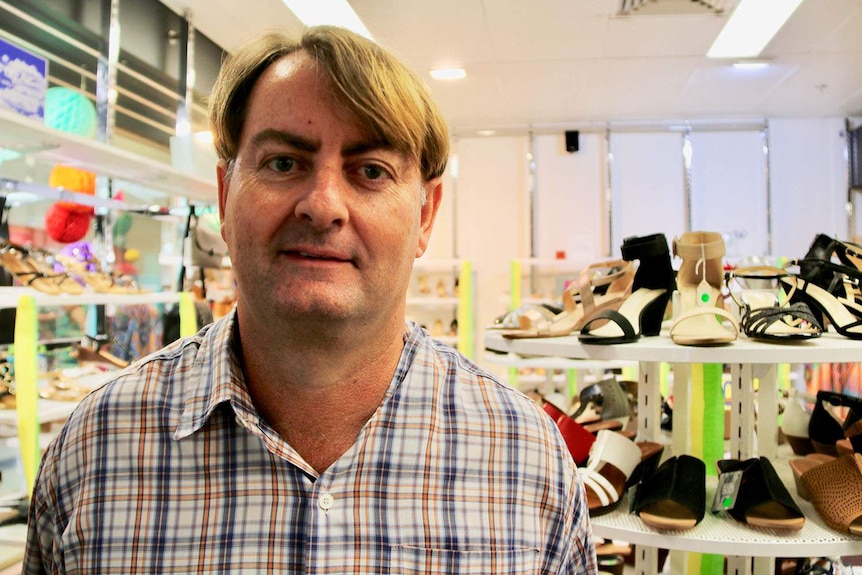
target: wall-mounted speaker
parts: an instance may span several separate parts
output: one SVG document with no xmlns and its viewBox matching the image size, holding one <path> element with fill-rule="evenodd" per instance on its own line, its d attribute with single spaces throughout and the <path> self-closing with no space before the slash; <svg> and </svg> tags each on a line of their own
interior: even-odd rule
<svg viewBox="0 0 862 575">
<path fill-rule="evenodd" d="M 566 151 L 570 153 L 578 152 L 579 148 L 579 133 L 576 129 L 572 131 L 565 131 L 565 141 Z"/>
</svg>

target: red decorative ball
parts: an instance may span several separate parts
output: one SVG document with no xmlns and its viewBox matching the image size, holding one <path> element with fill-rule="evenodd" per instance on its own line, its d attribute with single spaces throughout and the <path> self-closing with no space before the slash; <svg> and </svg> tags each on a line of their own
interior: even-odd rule
<svg viewBox="0 0 862 575">
<path fill-rule="evenodd" d="M 78 241 L 85 237 L 89 229 L 90 223 L 90 215 L 86 213 L 70 210 L 59 203 L 55 203 L 46 211 L 45 218 L 45 230 L 49 237 L 58 242 L 65 243 L 69 243 Z"/>
</svg>

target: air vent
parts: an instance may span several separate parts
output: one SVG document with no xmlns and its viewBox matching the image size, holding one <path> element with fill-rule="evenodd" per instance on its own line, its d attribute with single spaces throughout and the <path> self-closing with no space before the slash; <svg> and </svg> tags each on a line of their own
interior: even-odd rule
<svg viewBox="0 0 862 575">
<path fill-rule="evenodd" d="M 651 15 L 680 15 L 703 14 L 722 14 L 729 13 L 735 6 L 738 0 L 620 0 L 620 8 L 617 13 L 618 16 Z"/>
</svg>

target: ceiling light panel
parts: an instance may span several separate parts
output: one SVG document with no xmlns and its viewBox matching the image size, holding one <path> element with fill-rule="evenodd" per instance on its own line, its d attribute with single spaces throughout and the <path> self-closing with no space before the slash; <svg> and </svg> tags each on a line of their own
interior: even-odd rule
<svg viewBox="0 0 862 575">
<path fill-rule="evenodd" d="M 804 0 L 741 0 L 706 55 L 711 58 L 750 58 L 757 57 L 800 4 Z"/>
<path fill-rule="evenodd" d="M 324 25 L 333 25 L 349 29 L 367 38 L 374 39 L 354 10 L 346 0 L 283 0 L 284 4 L 293 12 L 295 16 L 307 26 Z"/>
</svg>

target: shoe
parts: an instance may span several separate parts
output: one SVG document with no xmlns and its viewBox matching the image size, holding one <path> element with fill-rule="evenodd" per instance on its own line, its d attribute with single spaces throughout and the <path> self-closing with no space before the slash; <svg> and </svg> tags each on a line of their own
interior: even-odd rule
<svg viewBox="0 0 862 575">
<path fill-rule="evenodd" d="M 628 395 L 616 378 L 609 378 L 590 385 L 582 389 L 579 395 L 580 400 L 575 410 L 570 416 L 581 423 L 591 423 L 590 419 L 583 417 L 590 410 L 595 413 L 600 421 L 609 421 L 614 420 L 620 422 L 621 427 L 626 427 L 631 419 L 632 411 Z"/>
<path fill-rule="evenodd" d="M 839 298 L 820 286 L 799 276 L 789 275 L 778 279 L 785 287 L 791 302 L 805 302 L 811 310 L 818 312 L 827 319 L 834 330 L 841 335 L 853 339 L 862 339 L 862 307 L 851 298 L 843 297 Z M 821 319 L 818 323 L 825 328 L 826 322 Z"/>
<path fill-rule="evenodd" d="M 862 536 L 862 454 L 853 453 L 825 461 L 812 456 L 791 460 L 789 464 L 793 471 L 799 496 L 810 501 L 823 521 L 832 529 L 853 535 Z"/>
<path fill-rule="evenodd" d="M 604 430 L 598 433 L 590 451 L 587 465 L 578 470 L 586 490 L 589 512 L 591 516 L 598 516 L 609 512 L 618 506 L 631 477 L 641 462 L 654 456 L 655 451 L 661 448 L 660 444 L 650 442 L 640 445 L 620 434 L 612 431 Z"/>
<path fill-rule="evenodd" d="M 664 530 L 680 530 L 692 528 L 702 520 L 705 514 L 706 502 L 706 493 L 705 482 L 706 474 L 704 461 L 688 455 L 673 456 L 661 464 L 654 473 L 645 477 L 638 485 L 632 509 L 646 524 L 654 528 Z"/>
<path fill-rule="evenodd" d="M 790 303 L 792 299 L 792 292 L 782 304 L 778 298 L 781 288 L 776 281 L 790 274 L 783 269 L 771 266 L 752 266 L 727 272 L 725 278 L 730 296 L 740 309 L 741 313 L 740 325 L 748 338 L 776 341 L 805 340 L 820 336 L 823 330 L 817 318 L 804 302 Z M 775 283 L 774 289 L 749 289 L 744 282 Z"/>
<path fill-rule="evenodd" d="M 631 262 L 620 260 L 610 260 L 593 264 L 581 272 L 577 283 L 565 290 L 562 296 L 564 310 L 549 320 L 544 313 L 538 313 L 528 310 L 520 317 L 520 329 L 501 333 L 504 337 L 511 339 L 552 337 L 565 336 L 581 329 L 586 319 L 601 310 L 616 309 L 630 293 L 634 276 L 634 268 Z"/>
<path fill-rule="evenodd" d="M 583 325 L 579 338 L 582 343 L 599 345 L 634 342 L 642 336 L 654 336 L 659 334 L 661 326 L 675 282 L 667 241 L 664 234 L 659 233 L 646 236 L 626 238 L 621 247 L 623 259 L 627 261 L 639 260 L 632 286 L 632 293 L 623 301 L 618 310 L 604 310 L 590 316 Z"/>
<path fill-rule="evenodd" d="M 742 471 L 742 478 L 733 507 L 727 511 L 736 520 L 751 526 L 787 531 L 797 531 L 805 524 L 805 517 L 781 481 L 770 461 L 764 457 L 742 460 L 721 460 L 716 463 L 721 474 L 736 471 Z"/>
<path fill-rule="evenodd" d="M 723 307 L 722 288 L 724 281 L 724 275 L 722 259 L 725 254 L 725 245 L 722 236 L 718 232 L 697 231 L 685 233 L 673 241 L 673 252 L 683 260 L 678 272 L 676 281 L 679 294 L 679 311 L 670 331 L 671 338 L 675 344 L 697 346 L 714 346 L 730 343 L 737 339 L 739 326 L 735 318 Z"/>
<path fill-rule="evenodd" d="M 858 434 L 855 430 L 862 419 L 862 399 L 830 391 L 820 390 L 817 394 L 815 403 L 809 423 L 809 437 L 816 452 L 833 456 L 838 455 L 836 443 L 849 435 L 854 450 L 862 451 L 862 434 Z M 846 417 L 840 417 L 832 407 L 842 407 L 848 409 Z"/>
<path fill-rule="evenodd" d="M 39 249 L 30 249 L 29 252 L 32 257 L 32 260 L 41 273 L 55 283 L 61 292 L 72 295 L 80 295 L 84 293 L 83 286 L 66 272 L 64 266 L 58 262 L 53 254 L 47 250 Z"/>
<path fill-rule="evenodd" d="M 790 389 L 785 400 L 782 401 L 783 409 L 781 429 L 794 454 L 803 456 L 815 452 L 814 446 L 809 436 L 809 428 L 812 415 L 805 405 L 805 398 L 795 389 Z"/>
<path fill-rule="evenodd" d="M 521 326 L 520 319 L 526 312 L 534 310 L 545 317 L 546 321 L 551 321 L 558 314 L 563 312 L 563 309 L 547 304 L 525 304 L 516 309 L 496 317 L 493 322 L 485 327 L 486 330 L 519 330 Z"/>
<path fill-rule="evenodd" d="M 50 277 L 44 275 L 24 247 L 4 241 L 0 246 L 0 263 L 14 278 L 27 287 L 31 287 L 43 293 L 51 295 L 59 295 L 61 291 L 56 282 Z"/>
</svg>

